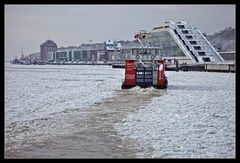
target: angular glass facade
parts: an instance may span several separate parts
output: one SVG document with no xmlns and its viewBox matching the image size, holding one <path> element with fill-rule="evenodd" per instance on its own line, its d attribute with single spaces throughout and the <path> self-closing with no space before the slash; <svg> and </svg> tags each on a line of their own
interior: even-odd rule
<svg viewBox="0 0 240 163">
<path fill-rule="evenodd" d="M 184 21 L 175 22 L 171 21 L 167 21 L 149 31 L 139 31 L 142 37 L 142 41 L 145 45 L 149 45 L 154 47 L 158 47 L 160 50 L 160 57 L 166 57 L 173 58 L 177 57 L 178 60 L 190 60 L 194 63 L 203 63 L 208 62 L 220 63 L 224 62 L 224 60 L 209 42 L 199 29 L 193 27 Z"/>
<path fill-rule="evenodd" d="M 178 45 L 172 37 L 168 31 L 161 31 L 157 32 L 153 32 L 149 34 L 148 39 L 150 45 L 155 47 L 159 47 L 160 49 L 160 56 L 163 57 L 174 57 L 185 56 L 185 55 Z"/>
</svg>

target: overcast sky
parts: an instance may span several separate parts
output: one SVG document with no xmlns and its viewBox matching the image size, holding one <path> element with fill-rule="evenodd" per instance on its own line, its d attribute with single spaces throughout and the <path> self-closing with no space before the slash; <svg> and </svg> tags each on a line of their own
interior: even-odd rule
<svg viewBox="0 0 240 163">
<path fill-rule="evenodd" d="M 93 43 L 103 42 L 108 39 L 121 40 L 133 40 L 133 34 L 143 29 L 149 30 L 156 26 L 162 22 L 169 20 L 177 21 L 184 20 L 188 22 L 195 27 L 208 34 L 212 34 L 230 26 L 235 27 L 235 5 L 5 5 L 5 60 L 12 59 L 17 55 L 20 55 L 22 46 L 24 54 L 28 54 L 38 52 L 40 51 L 40 45 L 48 39 L 51 39 L 57 43 L 58 47 L 65 46 L 78 46 L 83 43 L 89 43 L 89 40 L 93 40 Z"/>
</svg>

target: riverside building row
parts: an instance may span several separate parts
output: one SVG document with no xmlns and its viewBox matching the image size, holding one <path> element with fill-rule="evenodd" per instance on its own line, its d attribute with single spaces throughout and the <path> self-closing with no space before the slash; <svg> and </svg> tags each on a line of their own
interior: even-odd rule
<svg viewBox="0 0 240 163">
<path fill-rule="evenodd" d="M 55 62 L 53 61 L 61 62 L 61 61 L 65 62 L 72 61 L 93 62 L 116 62 L 123 61 L 124 59 L 124 54 L 123 54 L 126 50 L 122 49 L 121 44 L 115 41 L 109 40 L 105 41 L 103 46 L 99 45 L 88 45 L 84 47 L 76 47 L 62 48 L 57 48 L 57 45 L 55 49 L 51 48 L 56 45 L 52 40 L 47 40 L 43 45 L 42 43 L 41 48 L 40 57 L 42 61 Z M 46 45 L 51 45 L 47 48 Z M 46 44 L 47 42 L 52 44 Z M 43 47 L 44 44 L 44 49 Z"/>
<path fill-rule="evenodd" d="M 167 64 L 175 64 L 177 60 L 179 64 L 185 63 L 190 64 L 218 64 L 225 63 L 227 60 L 235 62 L 235 52 L 227 53 L 223 53 L 217 52 L 213 46 L 209 42 L 199 29 L 196 28 L 184 21 L 175 22 L 173 21 L 167 21 L 154 28 L 151 30 L 143 30 L 139 33 L 146 35 L 142 41 L 145 45 L 159 48 L 160 52 L 158 55 L 163 58 L 167 60 Z M 80 47 L 62 48 L 57 48 L 56 44 L 51 40 L 49 40 L 45 42 L 45 44 L 41 45 L 41 59 L 45 61 L 66 61 L 99 62 L 123 62 L 130 53 L 131 48 L 138 47 L 142 44 L 133 44 L 133 46 L 122 46 L 119 42 L 110 40 L 104 42 L 103 47 L 102 45 L 97 47 L 92 46 Z"/>
</svg>

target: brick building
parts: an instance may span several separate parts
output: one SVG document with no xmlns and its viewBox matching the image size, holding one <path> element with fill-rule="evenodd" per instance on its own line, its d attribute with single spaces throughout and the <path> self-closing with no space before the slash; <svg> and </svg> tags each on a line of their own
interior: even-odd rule
<svg viewBox="0 0 240 163">
<path fill-rule="evenodd" d="M 47 61 L 48 57 L 48 55 L 47 57 L 48 52 L 56 52 L 57 50 L 57 45 L 54 41 L 50 40 L 45 41 L 43 44 L 40 45 L 40 59 L 43 61 Z"/>
</svg>

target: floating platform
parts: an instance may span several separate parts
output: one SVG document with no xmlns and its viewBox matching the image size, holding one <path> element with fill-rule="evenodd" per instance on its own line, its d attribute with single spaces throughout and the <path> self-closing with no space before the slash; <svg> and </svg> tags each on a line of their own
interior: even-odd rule
<svg viewBox="0 0 240 163">
<path fill-rule="evenodd" d="M 125 68 L 125 65 L 123 64 L 112 64 L 112 68 Z"/>
</svg>

